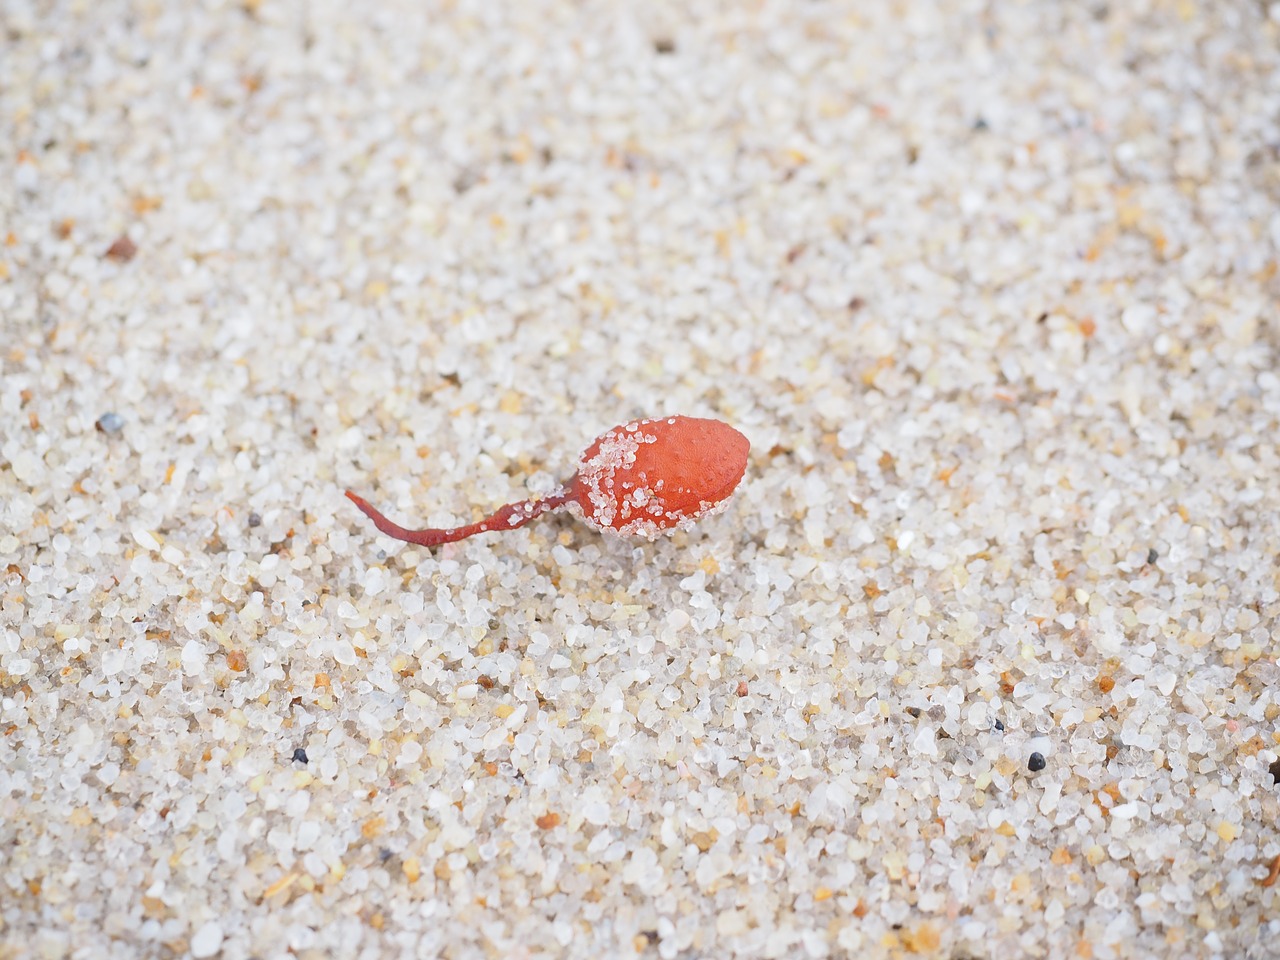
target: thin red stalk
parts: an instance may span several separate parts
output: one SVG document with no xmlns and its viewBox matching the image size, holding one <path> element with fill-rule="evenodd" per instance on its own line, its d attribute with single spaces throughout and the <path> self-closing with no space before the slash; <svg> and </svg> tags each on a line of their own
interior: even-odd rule
<svg viewBox="0 0 1280 960">
<path fill-rule="evenodd" d="M 361 497 L 349 490 L 345 494 L 374 524 L 379 531 L 392 538 L 429 547 L 458 541 L 483 532 L 512 530 L 523 526 L 545 513 L 559 508 L 569 502 L 571 494 L 566 490 L 545 499 L 514 502 L 505 505 L 479 522 L 454 528 L 430 528 L 411 530 L 394 523 Z"/>
</svg>

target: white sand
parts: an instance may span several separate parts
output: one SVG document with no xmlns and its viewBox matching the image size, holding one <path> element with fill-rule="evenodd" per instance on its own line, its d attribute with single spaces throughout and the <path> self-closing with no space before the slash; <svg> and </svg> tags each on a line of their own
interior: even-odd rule
<svg viewBox="0 0 1280 960">
<path fill-rule="evenodd" d="M 1280 492 L 1277 261 L 1280 231 L 1280 6 L 1244 0 L 585 3 L 0 3 L 0 939 L 0 958 L 291 957 L 1280 957 L 1280 887 L 1262 884 L 1276 858 Z M 679 412 L 728 420 L 753 441 L 748 477 L 728 511 L 656 544 L 607 539 L 565 515 L 429 552 L 381 537 L 341 494 L 349 485 L 405 524 L 453 526 L 562 480 L 592 436 L 631 417 Z M 137 255 L 103 256 L 125 234 Z"/>
</svg>

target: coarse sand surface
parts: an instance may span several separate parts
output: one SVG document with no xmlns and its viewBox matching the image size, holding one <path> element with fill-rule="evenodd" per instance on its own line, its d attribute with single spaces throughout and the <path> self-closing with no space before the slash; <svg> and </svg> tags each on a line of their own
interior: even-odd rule
<svg viewBox="0 0 1280 960">
<path fill-rule="evenodd" d="M 942 958 L 1280 958 L 1280 564 L 1280 276 L 1280 5 L 1247 0 L 690 0 L 686 1 L 0 0 L 0 960 L 428 958 Z M 508 502 L 554 493 L 593 436 L 636 417 L 719 418 L 751 440 L 746 477 L 724 511 L 655 541 L 606 535 L 565 514 L 428 550 L 381 536 L 342 494 L 352 488 L 405 526 L 458 527 Z"/>
</svg>

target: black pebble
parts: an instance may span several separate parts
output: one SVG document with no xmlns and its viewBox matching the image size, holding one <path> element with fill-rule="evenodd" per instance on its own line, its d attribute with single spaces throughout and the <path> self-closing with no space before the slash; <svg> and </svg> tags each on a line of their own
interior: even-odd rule
<svg viewBox="0 0 1280 960">
<path fill-rule="evenodd" d="M 1001 720 L 997 719 L 995 721 L 995 729 L 1000 732 L 1004 732 L 1005 727 Z"/>
<path fill-rule="evenodd" d="M 294 750 L 292 756 L 292 760 L 306 765 L 309 761 L 308 756 L 304 748 L 300 747 Z"/>
<path fill-rule="evenodd" d="M 1159 558 L 1159 552 L 1154 548 L 1150 548 L 1147 555 L 1147 564 L 1155 564 Z"/>
<path fill-rule="evenodd" d="M 919 718 L 922 712 L 920 708 L 916 707 L 908 707 L 907 710 L 908 714 L 915 718 Z"/>
<path fill-rule="evenodd" d="M 251 512 L 249 515 L 247 520 L 248 526 L 252 528 L 260 526 L 262 522 L 262 517 L 256 512 Z"/>
<path fill-rule="evenodd" d="M 1032 752 L 1029 757 L 1027 763 L 1028 770 L 1032 772 L 1038 772 L 1044 769 L 1047 765 L 1045 757 L 1040 752 Z"/>
<path fill-rule="evenodd" d="M 1273 785 L 1280 785 L 1280 759 L 1278 759 L 1269 765 L 1269 771 L 1273 778 Z"/>
</svg>

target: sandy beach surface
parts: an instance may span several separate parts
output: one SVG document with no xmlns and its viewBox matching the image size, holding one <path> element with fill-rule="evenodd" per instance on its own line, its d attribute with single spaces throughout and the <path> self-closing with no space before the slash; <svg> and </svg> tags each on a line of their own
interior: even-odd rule
<svg viewBox="0 0 1280 960">
<path fill-rule="evenodd" d="M 1249 0 L 572 2 L 0 1 L 0 958 L 944 958 L 1280 958 L 1280 564 L 1280 276 L 1280 5 Z M 726 512 L 656 542 L 607 537 L 567 515 L 429 550 L 383 537 L 342 495 L 350 487 L 408 526 L 457 527 L 509 501 L 551 494 L 591 439 L 619 422 L 678 413 L 730 422 L 752 442 L 746 477 Z"/>
</svg>

